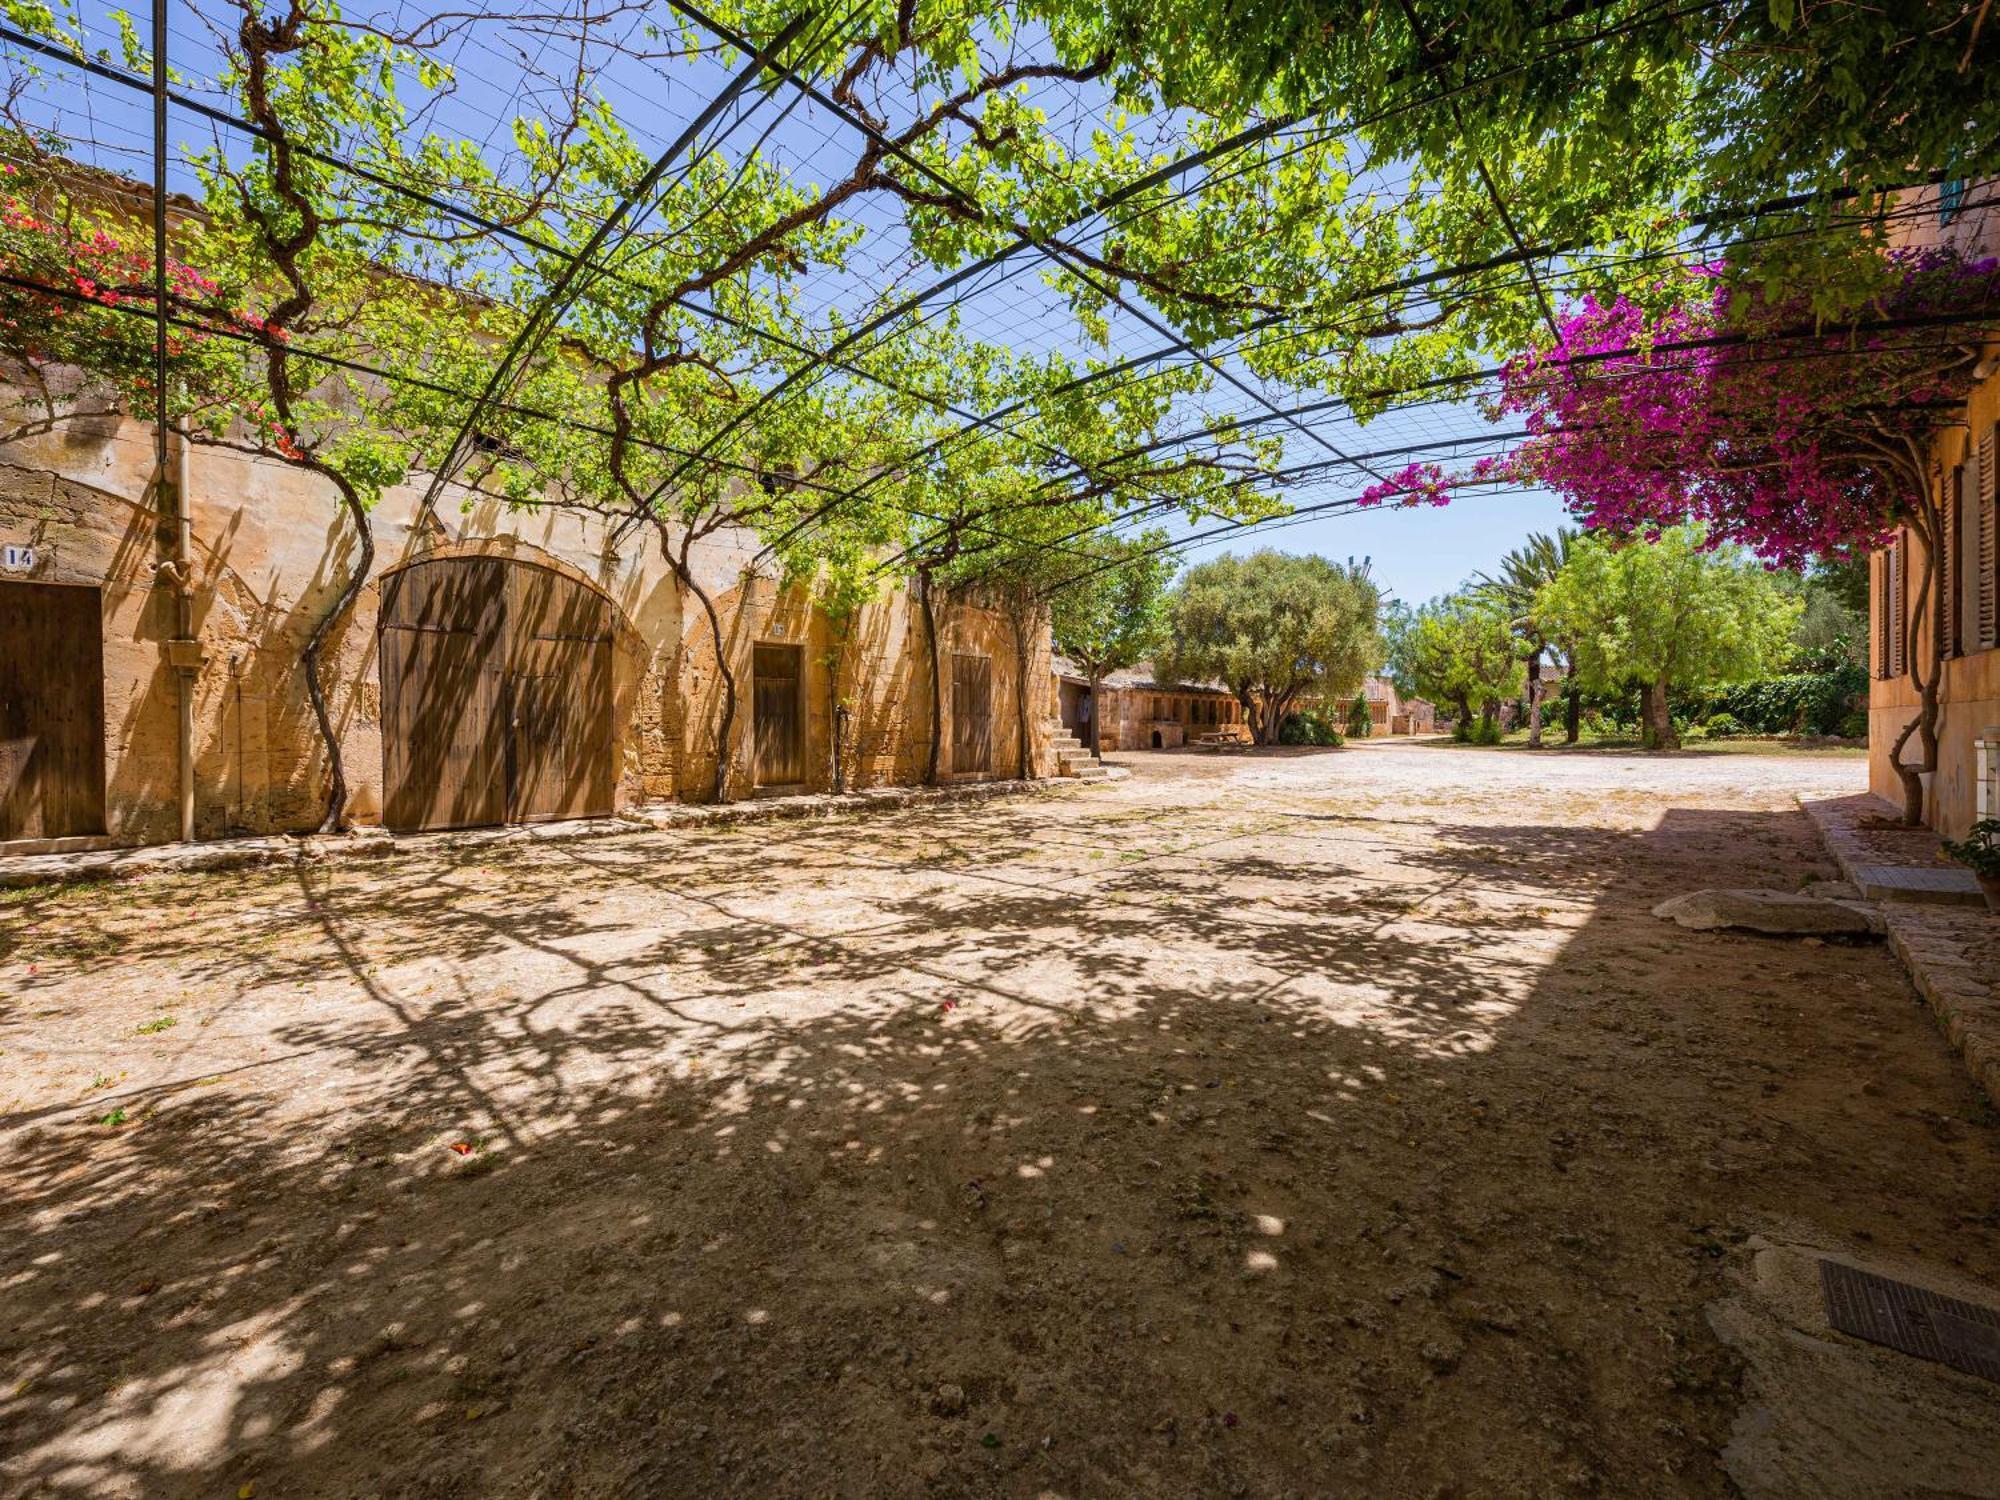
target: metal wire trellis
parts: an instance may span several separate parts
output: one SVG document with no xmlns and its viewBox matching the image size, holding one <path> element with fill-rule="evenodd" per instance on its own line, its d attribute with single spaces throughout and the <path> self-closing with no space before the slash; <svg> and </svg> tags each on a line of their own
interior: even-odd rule
<svg viewBox="0 0 2000 1500">
<path fill-rule="evenodd" d="M 510 382 L 517 359 L 530 357 L 529 345 L 563 315 L 564 299 L 577 278 L 593 274 L 615 274 L 615 269 L 599 263 L 595 257 L 626 212 L 660 182 L 667 166 L 762 72 L 770 71 L 863 131 L 913 169 L 968 203 L 969 195 L 860 116 L 844 109 L 776 56 L 812 18 L 800 15 L 762 50 L 734 35 L 685 0 L 668 0 L 672 7 L 750 56 L 751 61 L 657 160 L 652 171 L 635 186 L 580 251 L 568 251 L 437 196 L 374 172 L 366 166 L 299 145 L 294 148 L 393 192 L 413 194 L 437 208 L 496 233 L 560 258 L 566 270 L 535 308 L 518 344 L 501 359 L 482 393 L 452 393 L 470 401 L 467 416 L 433 476 L 423 504 L 427 509 L 451 479 L 482 410 L 495 407 L 500 390 Z M 218 124 L 262 134 L 255 124 L 169 88 L 168 37 L 164 4 L 155 4 L 151 79 L 143 81 L 96 59 L 80 58 L 0 23 L 0 40 L 32 50 L 116 83 L 147 88 L 153 98 L 155 379 L 159 395 L 156 439 L 163 473 L 168 439 L 166 329 L 181 319 L 172 317 L 166 274 L 166 216 L 167 116 L 169 105 L 189 110 Z M 750 472 L 750 466 L 716 457 L 717 446 L 764 406 L 821 369 L 842 368 L 872 381 L 883 378 L 863 365 L 839 359 L 862 340 L 929 302 L 934 297 L 1030 248 L 1070 274 L 1089 277 L 1087 269 L 1028 235 L 1011 245 L 904 299 L 826 350 L 811 350 L 752 325 L 747 329 L 763 339 L 807 356 L 807 364 L 790 370 L 755 403 L 692 450 L 674 450 L 670 445 L 648 444 L 665 452 L 678 452 L 682 462 L 648 497 L 649 505 L 695 463 L 710 463 L 739 472 Z M 1300 469 L 1346 465 L 1383 477 L 1367 465 L 1376 457 L 1422 451 L 1423 444 L 1350 455 L 1300 418 L 1348 404 L 1340 401 L 1314 402 L 1287 408 L 1235 377 L 1216 356 L 1174 333 L 1147 312 L 1119 299 L 1136 318 L 1168 339 L 1162 349 L 1120 361 L 1059 388 L 1065 395 L 1119 375 L 1157 367 L 1177 356 L 1206 364 L 1213 373 L 1264 408 L 1264 416 L 1236 418 L 1129 450 L 1120 459 L 1137 457 L 1227 430 L 1281 421 L 1328 450 L 1332 458 Z M 1520 264 L 1547 312 L 1547 299 L 1534 271 L 1537 263 L 1569 252 L 1557 248 L 1527 246 L 1488 176 L 1488 187 L 1515 248 L 1472 266 L 1438 268 L 1357 295 L 1355 300 L 1413 289 Z M 1083 218 L 1101 214 L 1153 188 L 1300 123 L 1297 116 L 1281 121 L 1267 121 L 1201 151 L 1190 153 L 1092 205 Z M 937 406 L 965 419 L 967 428 L 934 441 L 918 458 L 931 456 L 971 429 L 998 430 L 995 424 L 1016 413 L 1023 402 L 988 413 L 968 412 L 942 399 Z M 1417 383 L 1382 395 L 1404 397 L 1424 390 L 1474 384 L 1497 375 L 1499 367 Z M 833 495 L 831 505 L 853 500 L 900 467 L 879 466 L 858 486 Z M 1961 319 L 1939 318 L 1876 325 L 1910 327 L 1940 325 Z M 1287 319 L 1276 315 L 1246 327 L 1245 334 L 1282 325 Z M 1725 339 L 1658 347 L 1705 348 Z M 409 379 L 408 375 L 376 370 L 371 373 L 390 379 Z M 309 359 L 323 357 L 295 347 L 289 353 Z M 1455 100 L 1456 93 L 1480 85 L 1475 79 L 1445 97 Z M 1781 202 L 1753 212 L 1773 212 L 1790 205 Z M 567 420 L 558 414 L 538 413 L 547 420 Z M 1693 14 L 1713 7 L 1705 5 L 1679 14 Z M 718 310 L 702 309 L 704 315 L 722 317 Z M 1082 473 L 1085 467 L 1063 454 Z M 794 525 L 815 523 L 817 515 Z M 1574 40 L 1556 51 L 1580 44 Z"/>
</svg>

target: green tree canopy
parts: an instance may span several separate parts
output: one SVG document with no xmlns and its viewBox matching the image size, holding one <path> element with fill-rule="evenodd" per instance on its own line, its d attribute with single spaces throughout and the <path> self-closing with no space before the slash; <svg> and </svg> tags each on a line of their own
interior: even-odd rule
<svg viewBox="0 0 2000 1500">
<path fill-rule="evenodd" d="M 1506 612 L 1525 661 L 1529 707 L 1529 742 L 1532 747 L 1541 745 L 1542 721 L 1541 681 L 1544 658 L 1553 653 L 1566 658 L 1564 646 L 1553 638 L 1549 624 L 1540 614 L 1542 590 L 1559 575 L 1577 533 L 1569 528 L 1561 528 L 1553 535 L 1534 533 L 1504 556 L 1497 575 L 1478 574 L 1476 592 Z M 1576 724 L 1570 724 L 1569 741 L 1574 744 L 1577 735 Z"/>
<path fill-rule="evenodd" d="M 1082 559 L 1064 559 L 1054 566 L 1067 570 L 1048 597 L 1055 648 L 1078 665 L 1090 682 L 1093 709 L 1088 726 L 1088 743 L 1093 752 L 1098 748 L 1102 701 L 1101 684 L 1105 676 L 1149 658 L 1165 644 L 1168 594 L 1178 565 L 1172 553 L 1162 550 L 1164 532 L 1150 530 L 1128 537 L 1094 536 L 1079 548 Z"/>
<path fill-rule="evenodd" d="M 1266 548 L 1244 557 L 1228 555 L 1189 569 L 1170 607 L 1170 645 L 1157 663 L 1163 675 L 1180 681 L 1222 681 L 1242 703 L 1258 744 L 1275 744 L 1285 715 L 1306 698 L 1333 701 L 1354 691 L 1379 661 L 1384 647 L 1378 628 L 1380 593 L 1363 569 L 1311 555 L 1297 557 Z"/>
<path fill-rule="evenodd" d="M 1708 548 L 1700 526 L 1671 527 L 1654 541 L 1587 537 L 1573 547 L 1568 564 L 1544 592 L 1541 609 L 1576 646 L 1575 669 L 1584 684 L 1602 692 L 1640 683 L 1644 706 L 1644 741 L 1652 749 L 1679 745 L 1668 707 L 1669 690 L 1718 686 L 1751 679 L 1777 667 L 1787 651 L 1802 606 L 1763 567 L 1733 548 Z"/>
<path fill-rule="evenodd" d="M 1526 667 L 1517 649 L 1510 616 L 1505 609 L 1476 591 L 1468 590 L 1430 603 L 1418 610 L 1410 627 L 1405 652 L 1414 684 L 1424 698 L 1453 705 L 1459 736 L 1468 736 L 1475 707 L 1486 735 L 1496 734 L 1499 703 L 1520 694 Z"/>
</svg>

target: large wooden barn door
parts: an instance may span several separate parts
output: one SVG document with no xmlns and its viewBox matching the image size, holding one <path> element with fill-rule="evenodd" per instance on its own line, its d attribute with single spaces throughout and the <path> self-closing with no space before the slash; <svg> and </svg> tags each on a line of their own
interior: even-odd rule
<svg viewBox="0 0 2000 1500">
<path fill-rule="evenodd" d="M 0 581 L 0 840 L 94 835 L 104 833 L 104 752 L 102 623 L 99 591 L 94 588 Z"/>
<path fill-rule="evenodd" d="M 550 570 L 516 565 L 510 569 L 508 605 L 510 652 L 508 687 L 511 711 L 509 821 L 525 822 L 609 814 L 612 810 L 611 743 L 611 623 L 609 603 L 592 589 Z"/>
<path fill-rule="evenodd" d="M 991 661 L 987 657 L 961 654 L 954 656 L 952 711 L 953 723 L 953 772 L 985 772 L 991 770 L 992 752 L 991 692 Z"/>
<path fill-rule="evenodd" d="M 753 651 L 755 786 L 795 786 L 805 781 L 802 709 L 802 647 L 791 645 L 756 644 Z"/>
<path fill-rule="evenodd" d="M 493 558 L 452 558 L 414 564 L 385 577 L 380 626 L 386 825 L 405 830 L 450 828 L 610 813 L 612 801 L 611 753 L 610 616 L 608 602 L 587 587 L 550 570 Z"/>
<path fill-rule="evenodd" d="M 506 563 L 499 559 L 464 558 L 414 564 L 384 578 L 380 631 L 385 783 L 384 822 L 391 828 L 414 830 L 473 826 L 503 822 L 506 810 L 504 696 Z"/>
</svg>

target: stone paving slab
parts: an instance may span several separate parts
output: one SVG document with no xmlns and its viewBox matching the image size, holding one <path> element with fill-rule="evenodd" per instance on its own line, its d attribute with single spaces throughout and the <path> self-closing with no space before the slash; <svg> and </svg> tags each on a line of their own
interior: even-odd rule
<svg viewBox="0 0 2000 1500">
<path fill-rule="evenodd" d="M 763 798 L 718 805 L 668 803 L 641 807 L 616 817 L 401 835 L 372 827 L 334 835 L 277 835 L 63 853 L 0 857 L 0 888 L 126 879 L 166 873 L 205 873 L 281 864 L 314 864 L 330 860 L 383 857 L 436 850 L 471 850 L 569 842 L 660 830 L 733 826 L 745 823 L 842 816 L 913 806 L 1043 792 L 1080 785 L 1074 779 L 1033 781 L 1003 780 L 938 787 L 881 787 L 844 794 L 816 794 Z"/>
<path fill-rule="evenodd" d="M 1868 795 L 1835 799 L 1800 799 L 1846 878 L 1872 897 L 1885 881 L 1908 883 L 1889 887 L 1905 891 L 1937 884 L 1937 876 L 1963 873 L 1980 905 L 1976 907 L 1947 898 L 1889 899 L 1882 904 L 1889 943 L 1909 971 L 1913 983 L 1988 1098 L 2000 1105 L 2000 916 L 1988 911 L 1969 871 L 1933 862 L 1917 862 L 1938 843 L 1935 838 L 1898 830 L 1878 833 L 1865 826 L 1865 819 L 1896 817 L 1895 809 L 1877 797 Z M 1881 863 L 1885 849 L 1904 862 Z"/>
<path fill-rule="evenodd" d="M 1866 899 L 1882 901 L 1895 900 L 1985 906 L 1984 896 L 1972 871 L 1962 867 L 1951 867 L 1856 864 L 1851 877 Z"/>
</svg>

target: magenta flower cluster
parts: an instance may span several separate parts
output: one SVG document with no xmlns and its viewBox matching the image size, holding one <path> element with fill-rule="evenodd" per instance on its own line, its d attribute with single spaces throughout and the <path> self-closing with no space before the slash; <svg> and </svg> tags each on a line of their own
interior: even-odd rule
<svg viewBox="0 0 2000 1500">
<path fill-rule="evenodd" d="M 1704 523 L 1710 544 L 1741 543 L 1777 567 L 1880 542 L 1909 503 L 1896 459 L 1929 435 L 1969 390 L 1977 335 L 1957 320 L 1991 309 L 2000 322 L 2000 263 L 1927 250 L 1891 256 L 1885 290 L 1841 328 L 1816 324 L 1805 298 L 1774 299 L 1732 288 L 1715 265 L 1688 265 L 1646 299 L 1583 300 L 1558 319 L 1556 343 L 1507 364 L 1493 415 L 1519 417 L 1528 436 L 1509 457 L 1482 460 L 1461 477 L 1448 476 L 1434 465 L 1414 465 L 1363 492 L 1362 503 L 1445 503 L 1456 484 L 1499 477 L 1553 488 L 1588 527 L 1644 536 L 1687 521 Z"/>
</svg>

